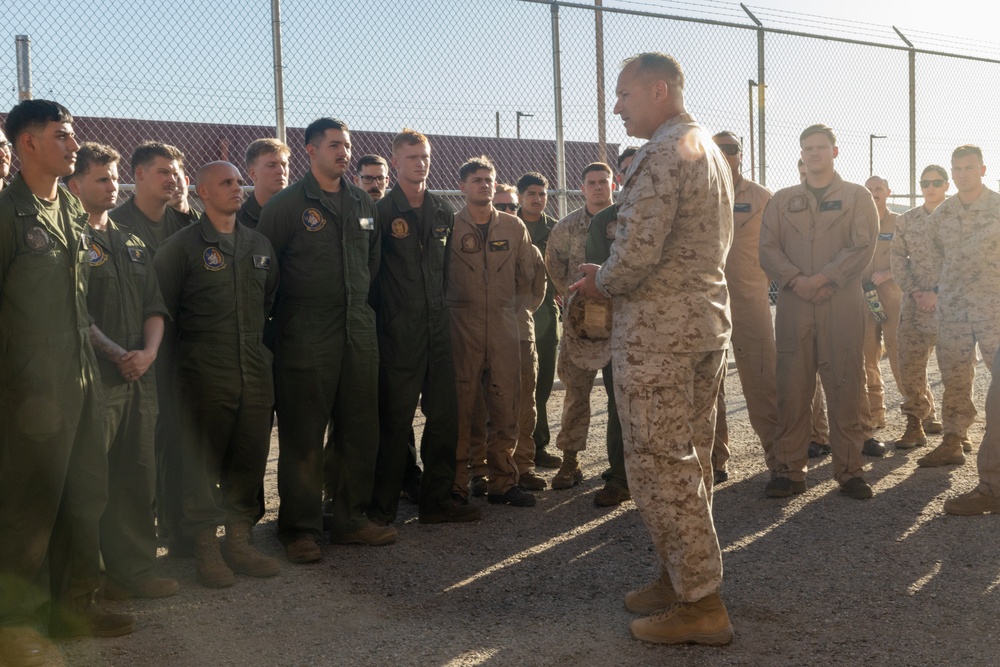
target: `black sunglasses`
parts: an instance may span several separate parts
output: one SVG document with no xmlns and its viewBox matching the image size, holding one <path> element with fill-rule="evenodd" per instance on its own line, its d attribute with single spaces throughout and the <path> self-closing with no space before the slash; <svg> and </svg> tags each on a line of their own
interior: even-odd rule
<svg viewBox="0 0 1000 667">
<path fill-rule="evenodd" d="M 493 206 L 498 210 L 512 213 L 517 211 L 519 205 L 512 203 L 497 203 Z"/>
<path fill-rule="evenodd" d="M 720 150 L 727 155 L 731 156 L 735 156 L 741 152 L 741 146 L 733 144 L 717 144 Z"/>
<path fill-rule="evenodd" d="M 936 187 L 941 187 L 948 182 L 944 179 L 931 179 L 927 180 L 920 180 L 919 184 L 921 188 L 926 188 L 931 186 Z"/>
</svg>

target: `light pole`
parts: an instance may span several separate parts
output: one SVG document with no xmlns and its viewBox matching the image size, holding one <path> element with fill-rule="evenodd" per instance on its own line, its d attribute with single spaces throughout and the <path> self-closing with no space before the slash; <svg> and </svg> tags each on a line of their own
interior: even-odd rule
<svg viewBox="0 0 1000 667">
<path fill-rule="evenodd" d="M 884 135 L 879 135 L 869 134 L 869 163 L 870 171 L 869 176 L 871 177 L 873 174 L 873 141 L 876 139 L 884 139 L 888 137 Z"/>
<path fill-rule="evenodd" d="M 533 114 L 524 113 L 520 111 L 516 111 L 516 133 L 517 139 L 521 139 L 521 118 L 526 118 L 533 117 Z"/>
<path fill-rule="evenodd" d="M 750 130 L 749 137 L 750 152 L 751 174 L 751 180 L 756 182 L 755 163 L 754 130 L 754 94 L 758 84 L 753 80 L 748 80 L 749 110 L 749 126 Z"/>
</svg>

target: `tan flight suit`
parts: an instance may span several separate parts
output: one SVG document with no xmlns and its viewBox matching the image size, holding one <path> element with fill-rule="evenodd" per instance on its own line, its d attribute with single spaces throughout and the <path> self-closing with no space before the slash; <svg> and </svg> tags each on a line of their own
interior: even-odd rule
<svg viewBox="0 0 1000 667">
<path fill-rule="evenodd" d="M 557 373 L 565 388 L 561 425 L 555 441 L 559 451 L 581 451 L 585 449 L 590 422 L 590 397 L 597 371 L 610 361 L 610 341 L 591 341 L 582 339 L 564 321 L 563 334 L 559 342 L 557 361 Z M 545 255 L 545 264 L 549 276 L 565 303 L 569 296 L 569 286 L 583 276 L 577 268 L 586 261 L 586 248 L 591 219 L 585 206 L 572 212 L 557 222 L 550 232 Z"/>
<path fill-rule="evenodd" d="M 520 341 L 520 403 L 518 411 L 518 435 L 513 457 L 519 476 L 534 468 L 535 443 L 533 436 L 537 415 L 535 399 L 535 388 L 537 376 L 537 352 L 535 344 L 535 332 L 533 313 L 544 299 L 547 282 L 544 263 L 536 246 L 532 279 L 520 281 L 517 303 L 517 316 Z M 488 475 L 487 456 L 489 442 L 497 437 L 494 430 L 488 426 L 488 414 L 481 390 L 475 404 L 469 443 L 471 476 L 484 476 Z"/>
<path fill-rule="evenodd" d="M 450 309 L 452 340 L 458 398 L 459 431 L 456 458 L 457 465 L 454 492 L 464 497 L 468 495 L 469 442 L 474 405 L 480 386 L 485 399 L 490 422 L 496 438 L 486 446 L 490 494 L 502 494 L 517 484 L 517 471 L 513 456 L 518 437 L 518 407 L 520 403 L 520 340 L 517 317 L 517 302 L 524 282 L 533 282 L 537 255 L 524 224 L 515 216 L 493 210 L 486 239 L 471 218 L 467 208 L 463 208 L 456 216 L 449 248 L 445 300 Z M 532 309 L 536 308 L 544 296 L 543 290 Z"/>
<path fill-rule="evenodd" d="M 922 421 L 935 416 L 934 398 L 927 380 L 927 365 L 932 351 L 937 342 L 937 325 L 934 312 L 923 312 L 918 309 L 915 299 L 910 295 L 915 291 L 920 291 L 924 285 L 934 285 L 937 281 L 926 264 L 918 266 L 913 257 L 929 257 L 927 249 L 917 249 L 928 240 L 924 229 L 929 214 L 922 205 L 905 212 L 896 220 L 894 236 L 890 248 L 891 270 L 902 295 L 899 327 L 897 333 L 899 364 L 899 388 L 903 398 L 903 413 L 914 415 Z"/>
<path fill-rule="evenodd" d="M 898 362 L 897 333 L 900 316 L 902 292 L 894 278 L 876 286 L 877 293 L 887 319 L 879 324 L 871 314 L 864 319 L 864 350 L 867 396 L 869 407 L 869 415 L 862 410 L 863 427 L 868 437 L 879 426 L 885 423 L 886 414 L 883 382 L 879 364 L 881 360 L 883 341 L 897 389 L 901 386 Z M 870 281 L 874 272 L 890 269 L 890 248 L 899 215 L 890 211 L 879 223 L 879 232 L 872 261 L 862 275 L 862 285 Z"/>
<path fill-rule="evenodd" d="M 779 285 L 776 320 L 777 378 L 779 427 L 774 448 L 778 475 L 797 481 L 804 481 L 808 465 L 809 419 L 818 370 L 827 396 L 833 458 L 833 476 L 841 485 L 862 474 L 862 446 L 865 438 L 861 425 L 861 402 L 864 398 L 863 319 L 871 317 L 861 289 L 861 275 L 872 259 L 878 232 L 878 215 L 871 194 L 860 185 L 846 183 L 837 174 L 819 203 L 804 183 L 778 191 L 768 205 L 763 216 L 760 240 L 760 265 Z M 834 294 L 818 306 L 797 296 L 787 283 L 800 274 L 810 276 L 820 272 L 830 279 Z"/>
<path fill-rule="evenodd" d="M 1000 340 L 1000 194 L 985 187 L 982 194 L 966 209 L 956 195 L 948 198 L 928 218 L 926 229 L 931 264 L 937 277 L 938 299 L 937 303 L 938 339 L 937 357 L 944 385 L 942 416 L 944 434 L 957 434 L 964 438 L 976 415 L 972 386 L 975 372 L 977 344 L 987 368 L 991 368 Z M 926 285 L 923 289 L 932 289 L 935 285 Z"/>
<path fill-rule="evenodd" d="M 630 490 L 658 554 L 662 572 L 668 575 L 680 600 L 695 601 L 718 591 L 722 578 L 722 558 L 712 517 L 712 482 L 711 453 L 716 413 L 716 404 L 731 328 L 723 264 L 732 240 L 732 186 L 729 166 L 709 135 L 689 114 L 682 114 L 661 125 L 636 155 L 626 174 L 612 254 L 596 274 L 597 289 L 614 300 L 612 354 L 615 394 L 624 437 L 625 462 Z"/>
</svg>

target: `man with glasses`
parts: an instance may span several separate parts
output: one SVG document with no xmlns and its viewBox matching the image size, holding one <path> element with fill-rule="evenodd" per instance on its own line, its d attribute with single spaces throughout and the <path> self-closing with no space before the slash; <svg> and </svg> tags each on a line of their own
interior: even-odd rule
<svg viewBox="0 0 1000 667">
<path fill-rule="evenodd" d="M 947 173 L 942 166 L 932 165 L 925 168 L 921 176 L 920 185 L 924 200 L 922 205 L 912 208 L 897 219 L 895 230 L 890 246 L 890 266 L 892 274 L 904 296 L 901 303 L 898 336 L 899 388 L 904 400 L 902 408 L 907 418 L 906 431 L 895 442 L 896 450 L 909 449 L 926 444 L 926 433 L 941 433 L 943 425 L 936 420 L 934 399 L 928 383 L 926 370 L 930 355 L 937 342 L 937 325 L 935 317 L 937 294 L 933 289 L 925 289 L 926 285 L 937 284 L 930 265 L 916 263 L 915 258 L 930 256 L 920 245 L 927 242 L 927 236 L 924 232 L 928 216 L 944 201 L 949 185 Z"/>
<path fill-rule="evenodd" d="M 0 130 L 0 190 L 2 190 L 5 184 L 5 179 L 9 176 L 12 159 L 11 145 L 2 130 Z"/>
<path fill-rule="evenodd" d="M 247 149 L 245 159 L 246 170 L 254 188 L 250 196 L 246 198 L 237 216 L 240 223 L 255 230 L 258 225 L 262 209 L 274 195 L 287 187 L 289 179 L 289 166 L 290 148 L 279 140 L 272 138 L 262 138 L 252 142 Z"/>
<path fill-rule="evenodd" d="M 354 178 L 355 184 L 367 192 L 373 201 L 378 201 L 384 197 L 388 186 L 388 165 L 385 159 L 378 155 L 369 154 L 361 157 L 358 161 Z"/>
<path fill-rule="evenodd" d="M 590 396 L 597 370 L 609 364 L 611 352 L 609 340 L 585 340 L 569 326 L 564 326 L 558 352 L 557 373 L 566 388 L 561 423 L 556 443 L 563 456 L 562 465 L 552 480 L 552 489 L 568 489 L 583 481 L 583 473 L 578 460 L 578 452 L 585 450 L 590 421 Z M 610 166 L 601 161 L 586 165 L 581 176 L 585 204 L 559 221 L 552 230 L 546 249 L 545 262 L 550 277 L 564 300 L 569 297 L 569 287 L 583 276 L 579 267 L 586 263 L 586 246 L 592 217 L 612 204 L 612 193 L 614 189 L 613 173 Z M 607 309 L 608 301 L 600 305 Z"/>
<path fill-rule="evenodd" d="M 944 385 L 942 417 L 944 435 L 941 444 L 918 461 L 918 466 L 929 467 L 965 463 L 964 452 L 972 449 L 966 433 L 976 417 L 973 395 L 977 345 L 986 366 L 991 369 L 1000 341 L 1000 273 L 997 259 L 1000 255 L 1000 194 L 987 188 L 982 180 L 986 172 L 980 147 L 964 144 L 954 150 L 951 159 L 952 177 L 958 192 L 946 200 L 928 217 L 926 255 L 914 256 L 914 262 L 934 268 L 928 278 L 937 281 L 922 286 L 925 291 L 937 291 L 938 361 Z M 970 508 L 1000 491 L 996 472 L 995 452 L 986 447 L 979 457 L 981 486 L 952 502 Z"/>
<path fill-rule="evenodd" d="M 762 214 L 772 195 L 767 189 L 743 177 L 741 173 L 742 146 L 739 138 L 729 130 L 714 134 L 713 140 L 723 153 L 731 171 L 734 190 L 733 214 L 734 224 L 732 245 L 727 256 L 725 269 L 726 281 L 731 295 L 732 341 L 733 351 L 742 386 L 753 390 L 744 392 L 749 420 L 762 445 L 768 470 L 777 470 L 777 461 L 773 453 L 773 443 L 777 427 L 777 404 L 775 372 L 775 343 L 768 293 L 769 279 L 759 265 L 759 242 Z M 723 384 L 720 392 L 715 443 L 712 456 L 715 484 L 727 481 L 726 463 L 729 457 Z"/>
</svg>

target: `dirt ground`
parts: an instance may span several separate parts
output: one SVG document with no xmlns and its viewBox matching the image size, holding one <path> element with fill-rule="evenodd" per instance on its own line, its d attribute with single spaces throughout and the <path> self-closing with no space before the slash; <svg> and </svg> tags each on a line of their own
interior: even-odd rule
<svg viewBox="0 0 1000 667">
<path fill-rule="evenodd" d="M 975 458 L 958 468 L 918 469 L 914 461 L 928 448 L 889 453 L 884 459 L 867 459 L 866 476 L 876 495 L 866 502 L 847 499 L 830 478 L 830 457 L 811 461 L 808 492 L 787 501 L 763 497 L 767 476 L 759 445 L 748 424 L 738 376 L 731 368 L 726 379 L 731 440 L 730 481 L 716 488 L 714 513 L 726 569 L 722 593 L 735 628 L 734 642 L 725 648 L 651 646 L 630 639 L 623 594 L 655 577 L 654 556 L 647 533 L 631 501 L 610 511 L 592 505 L 605 463 L 606 400 L 603 388 L 594 388 L 584 483 L 571 490 L 540 492 L 535 509 L 482 504 L 483 520 L 472 524 L 420 526 L 414 505 L 402 502 L 398 543 L 387 547 L 323 546 L 323 562 L 302 566 L 285 563 L 281 575 L 264 581 L 243 577 L 230 589 L 209 590 L 195 583 L 192 561 L 160 558 L 159 574 L 179 578 L 183 590 L 174 598 L 106 605 L 137 615 L 136 633 L 120 639 L 67 641 L 60 645 L 71 665 L 356 665 L 360 666 L 655 665 L 997 665 L 1000 640 L 1000 550 L 996 549 L 999 516 L 953 517 L 942 514 L 942 501 L 954 490 L 964 491 L 975 484 Z M 267 480 L 270 510 L 256 530 L 257 543 L 271 555 L 283 553 L 274 535 L 276 445 L 273 441 Z M 902 432 L 904 421 L 888 365 L 884 363 L 890 424 L 879 434 L 888 441 Z M 990 374 L 979 365 L 976 402 L 981 408 Z M 553 429 L 557 429 L 563 393 L 557 390 L 549 407 Z M 983 431 L 982 415 L 970 435 L 977 447 Z M 940 402 L 941 386 L 932 360 L 934 394 Z"/>
</svg>

